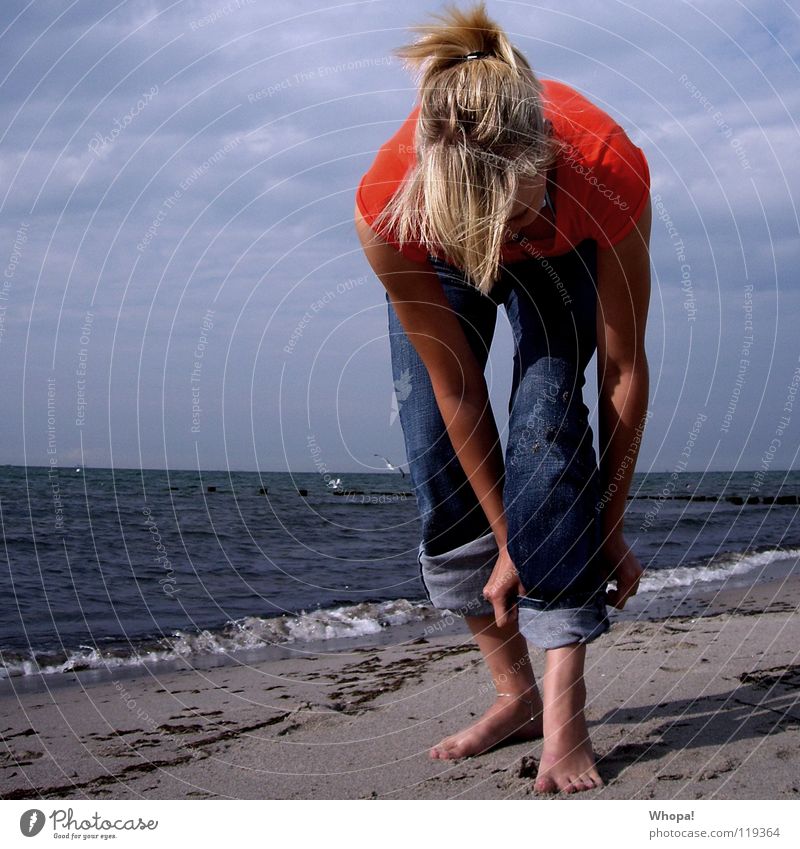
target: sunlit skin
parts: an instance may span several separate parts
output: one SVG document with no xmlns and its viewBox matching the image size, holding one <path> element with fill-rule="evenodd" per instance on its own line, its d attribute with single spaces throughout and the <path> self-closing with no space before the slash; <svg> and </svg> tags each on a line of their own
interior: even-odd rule
<svg viewBox="0 0 800 849">
<path fill-rule="evenodd" d="M 503 741 L 520 741 L 546 737 L 534 788 L 535 792 L 547 794 L 562 791 L 572 793 L 601 787 L 604 783 L 597 770 L 584 714 L 586 692 L 583 675 L 586 645 L 574 644 L 546 651 L 542 698 L 533 675 L 525 639 L 519 632 L 516 621 L 509 621 L 500 626 L 495 615 L 465 617 L 496 682 L 503 682 L 496 689 L 504 692 L 477 721 L 431 747 L 430 757 L 439 760 L 455 759 L 481 753 Z M 522 230 L 536 223 L 545 204 L 546 174 L 521 181 L 507 221 L 506 243 Z M 516 671 L 512 677 L 507 674 L 509 666 Z"/>
<path fill-rule="evenodd" d="M 495 609 L 492 615 L 464 617 L 489 668 L 498 698 L 478 720 L 431 747 L 430 757 L 440 761 L 476 756 L 506 742 L 544 738 L 534 793 L 577 792 L 602 787 L 584 716 L 586 690 L 583 678 L 586 645 L 575 643 L 546 651 L 541 694 L 534 676 L 526 641 L 516 623 L 516 599 L 526 593 L 506 546 L 507 530 L 496 488 L 502 453 L 489 454 L 489 446 L 500 445 L 492 417 L 475 413 L 489 408 L 485 379 L 456 315 L 448 310 L 449 305 L 432 265 L 410 260 L 376 234 L 355 207 L 356 228 L 370 264 L 389 292 L 400 320 L 414 335 L 420 356 L 428 371 L 452 442 L 476 492 L 497 524 L 502 550 L 483 594 Z M 649 248 L 651 209 L 649 202 L 633 230 L 616 246 L 598 251 L 598 374 L 606 375 L 602 387 L 601 434 L 604 420 L 611 466 L 620 462 L 647 398 L 647 366 L 642 339 L 650 289 Z M 608 603 L 620 610 L 637 588 L 643 568 L 625 542 L 622 528 L 623 499 L 605 510 L 603 557 L 606 580 L 616 581 L 616 588 L 608 593 Z M 545 196 L 546 174 L 522 182 L 508 211 L 506 241 L 524 229 L 531 239 L 546 238 L 555 223 L 541 206 Z M 472 404 L 463 404 L 465 387 L 470 387 Z M 498 460 L 493 469 L 486 457 Z"/>
</svg>

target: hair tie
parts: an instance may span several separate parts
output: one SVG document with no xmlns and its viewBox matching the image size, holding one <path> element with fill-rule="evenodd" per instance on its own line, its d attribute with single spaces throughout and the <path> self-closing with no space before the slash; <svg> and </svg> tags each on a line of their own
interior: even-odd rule
<svg viewBox="0 0 800 849">
<path fill-rule="evenodd" d="M 491 55 L 490 53 L 486 52 L 479 51 L 475 51 L 459 58 L 466 60 L 486 57 Z"/>
</svg>

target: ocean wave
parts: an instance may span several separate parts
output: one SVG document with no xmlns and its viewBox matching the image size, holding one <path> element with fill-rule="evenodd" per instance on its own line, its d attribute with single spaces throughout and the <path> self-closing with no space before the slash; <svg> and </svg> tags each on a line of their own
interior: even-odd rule
<svg viewBox="0 0 800 849">
<path fill-rule="evenodd" d="M 269 646 L 316 642 L 344 638 L 368 637 L 392 626 L 418 622 L 438 622 L 449 617 L 451 612 L 434 608 L 429 603 L 401 598 L 383 602 L 366 602 L 273 617 L 248 616 L 227 622 L 222 628 L 194 631 L 176 630 L 169 636 L 105 648 L 83 644 L 67 652 L 0 652 L 0 679 L 21 676 L 67 673 L 94 669 L 104 670 L 205 656 L 225 656 L 238 651 L 262 649 Z M 639 594 L 654 593 L 727 580 L 765 569 L 777 561 L 800 559 L 800 547 L 745 553 L 725 553 L 699 564 L 647 570 L 641 580 Z"/>
<path fill-rule="evenodd" d="M 370 636 L 394 625 L 442 618 L 447 612 L 435 609 L 429 603 L 400 599 L 380 602 L 367 602 L 276 617 L 249 616 L 230 621 L 220 630 L 205 629 L 195 632 L 176 630 L 169 636 L 122 648 L 106 649 L 85 645 L 68 652 L 32 652 L 27 654 L 3 652 L 0 662 L 0 679 L 27 675 L 67 673 L 93 669 L 110 669 L 208 655 L 224 655 L 243 650 L 263 649 L 268 646 Z"/>
<path fill-rule="evenodd" d="M 646 570 L 640 581 L 639 593 L 652 593 L 673 588 L 677 588 L 712 582 L 722 582 L 767 567 L 776 561 L 800 559 L 800 547 L 788 549 L 769 549 L 758 552 L 736 552 L 717 555 L 704 564 L 682 566 L 652 570 Z"/>
</svg>

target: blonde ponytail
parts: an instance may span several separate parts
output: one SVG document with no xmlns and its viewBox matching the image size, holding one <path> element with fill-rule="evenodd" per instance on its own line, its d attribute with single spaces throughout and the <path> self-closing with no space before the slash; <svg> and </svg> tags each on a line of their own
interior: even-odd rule
<svg viewBox="0 0 800 849">
<path fill-rule="evenodd" d="M 479 290 L 487 295 L 499 275 L 501 250 L 508 215 L 521 179 L 532 178 L 546 170 L 555 159 L 555 146 L 547 131 L 542 103 L 542 86 L 524 56 L 509 41 L 503 30 L 487 16 L 483 0 L 466 11 L 445 5 L 443 12 L 431 15 L 432 21 L 411 27 L 421 38 L 394 51 L 417 76 L 421 106 L 415 136 L 416 162 L 374 225 L 392 232 L 400 243 L 420 241 L 430 253 L 443 252 L 450 263 L 460 268 Z"/>
</svg>

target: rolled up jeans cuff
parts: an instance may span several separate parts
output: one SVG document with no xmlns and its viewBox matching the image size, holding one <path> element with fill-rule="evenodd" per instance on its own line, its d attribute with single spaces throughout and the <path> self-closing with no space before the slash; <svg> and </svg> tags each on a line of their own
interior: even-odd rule
<svg viewBox="0 0 800 849">
<path fill-rule="evenodd" d="M 529 642 L 541 649 L 553 649 L 576 643 L 588 643 L 610 630 L 610 622 L 607 615 L 607 598 L 605 589 L 589 597 L 566 597 L 560 600 L 557 606 L 546 606 L 546 602 L 529 597 L 521 597 L 518 601 L 518 625 L 521 632 Z"/>
<path fill-rule="evenodd" d="M 441 554 L 431 555 L 425 553 L 424 543 L 420 542 L 418 553 L 420 573 L 427 595 L 433 606 L 439 609 L 446 609 L 463 616 L 494 615 L 493 607 L 483 596 L 483 589 L 488 581 L 498 557 L 499 551 L 493 532 L 488 532 L 482 536 Z"/>
<path fill-rule="evenodd" d="M 458 615 L 494 615 L 494 608 L 483 596 L 483 589 L 488 581 L 497 559 L 499 552 L 493 532 L 488 533 L 442 554 L 428 556 L 421 541 L 418 551 L 420 574 L 428 597 L 435 608 L 449 610 Z M 588 643 L 610 630 L 610 623 L 606 612 L 607 600 L 605 589 L 596 593 L 563 595 L 555 600 L 547 601 L 531 596 L 519 597 L 517 601 L 519 629 L 528 641 L 540 649 L 557 648 L 574 643 Z"/>
</svg>

